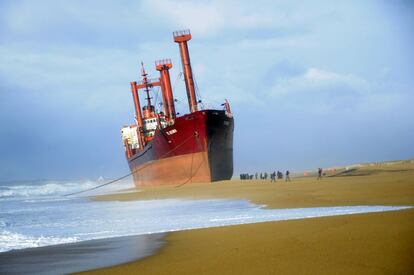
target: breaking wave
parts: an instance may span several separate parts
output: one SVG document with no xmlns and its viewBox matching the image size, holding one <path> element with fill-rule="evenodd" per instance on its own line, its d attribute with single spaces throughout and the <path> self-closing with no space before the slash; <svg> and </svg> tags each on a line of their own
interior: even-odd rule
<svg viewBox="0 0 414 275">
<path fill-rule="evenodd" d="M 80 240 L 76 237 L 63 237 L 43 236 L 37 237 L 29 236 L 17 233 L 13 233 L 6 230 L 2 230 L 0 234 L 0 252 L 8 251 L 14 249 L 21 249 L 31 247 L 39 247 L 60 244 L 76 242 Z"/>
<path fill-rule="evenodd" d="M 60 196 L 71 193 L 89 189 L 97 186 L 105 182 L 103 181 L 83 181 L 61 182 L 57 182 L 50 181 L 46 182 L 39 182 L 32 184 L 28 183 L 24 184 L 8 185 L 0 185 L 0 199 L 23 198 L 32 198 L 47 197 Z M 125 188 L 129 188 L 133 186 L 131 182 L 125 183 L 118 183 L 112 186 L 108 186 L 102 189 L 106 191 L 113 191 L 119 189 Z M 93 192 L 95 193 L 101 191 L 101 190 Z M 86 195 L 90 195 L 94 193 L 89 193 Z"/>
<path fill-rule="evenodd" d="M 0 186 L 0 198 L 15 198 L 24 197 L 26 198 L 31 197 L 48 196 L 59 195 L 63 195 L 69 192 L 75 192 L 79 190 L 91 188 L 98 184 L 90 181 L 89 182 L 79 183 L 71 182 L 73 183 L 47 183 L 32 185 L 27 185 L 5 186 Z"/>
<path fill-rule="evenodd" d="M 116 201 L 96 202 L 83 200 L 71 200 L 47 202 L 40 202 L 28 205 L 25 201 L 14 201 L 4 210 L 0 210 L 0 252 L 18 249 L 29 248 L 107 238 L 136 235 L 171 232 L 175 231 L 263 222 L 289 220 L 331 216 L 401 210 L 411 208 L 411 206 L 348 206 L 278 209 L 264 209 L 259 205 L 252 204 L 247 201 L 237 200 L 203 200 L 199 201 L 185 200 L 155 200 L 120 202 Z"/>
</svg>

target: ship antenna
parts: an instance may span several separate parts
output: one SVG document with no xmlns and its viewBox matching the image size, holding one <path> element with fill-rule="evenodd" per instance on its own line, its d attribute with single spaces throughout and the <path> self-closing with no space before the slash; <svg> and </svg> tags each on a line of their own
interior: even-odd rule
<svg viewBox="0 0 414 275">
<path fill-rule="evenodd" d="M 147 97 L 146 96 L 147 102 L 147 104 L 149 111 L 151 107 L 151 98 L 149 92 L 149 84 L 147 76 L 148 75 L 145 70 L 143 61 L 141 61 L 141 67 L 142 65 L 141 73 L 145 87 L 145 89 Z"/>
</svg>

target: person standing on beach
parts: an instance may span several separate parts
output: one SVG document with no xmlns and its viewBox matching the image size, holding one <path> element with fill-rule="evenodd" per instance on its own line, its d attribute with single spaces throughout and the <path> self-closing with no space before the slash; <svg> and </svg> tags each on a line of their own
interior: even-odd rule
<svg viewBox="0 0 414 275">
<path fill-rule="evenodd" d="M 270 178 L 271 176 L 271 182 L 276 182 L 276 172 L 272 172 L 274 173 L 271 173 Z"/>
<path fill-rule="evenodd" d="M 318 178 L 316 179 L 321 180 L 322 180 L 322 168 L 318 168 Z"/>
<path fill-rule="evenodd" d="M 291 181 L 290 176 L 289 177 L 290 173 L 288 169 L 286 172 L 285 181 L 288 182 L 286 181 Z"/>
</svg>

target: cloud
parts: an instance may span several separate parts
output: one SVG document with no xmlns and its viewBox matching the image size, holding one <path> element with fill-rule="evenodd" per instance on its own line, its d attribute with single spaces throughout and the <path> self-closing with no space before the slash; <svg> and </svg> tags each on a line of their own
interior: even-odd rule
<svg viewBox="0 0 414 275">
<path fill-rule="evenodd" d="M 349 115 L 356 112 L 363 113 L 371 111 L 384 111 L 384 107 L 388 110 L 399 103 L 398 97 L 394 95 L 383 93 L 378 89 L 376 85 L 363 78 L 350 73 L 340 73 L 311 67 L 296 75 L 276 76 L 269 94 L 270 98 L 277 99 L 284 102 L 283 106 L 287 109 L 292 109 L 321 114 L 343 113 Z M 388 97 L 390 103 L 394 104 L 383 104 Z"/>
<path fill-rule="evenodd" d="M 13 44 L 14 47 L 0 46 L 0 75 L 4 84 L 13 89 L 19 90 L 22 96 L 35 93 L 41 95 L 45 102 L 64 101 L 68 104 L 76 102 L 77 106 L 94 107 L 103 103 L 108 108 L 118 108 L 107 100 L 113 96 L 114 91 L 128 90 L 128 82 L 137 70 L 130 61 L 130 53 L 122 50 L 115 50 L 111 49 L 101 50 L 86 48 L 59 48 L 47 46 L 43 49 L 27 49 L 25 45 Z"/>
<path fill-rule="evenodd" d="M 0 6 L 0 33 L 5 34 L 0 37 L 0 41 L 8 42 L 13 41 L 27 42 L 43 44 L 44 41 L 48 41 L 48 45 L 68 46 L 73 45 L 92 45 L 96 48 L 113 46 L 126 48 L 133 46 L 130 42 L 155 40 L 160 36 L 156 35 L 162 28 L 157 24 L 150 25 L 153 13 L 148 11 L 141 1 L 125 1 L 123 5 L 109 1 L 76 1 L 64 0 L 60 1 L 44 0 L 36 2 L 28 0 L 22 1 L 9 1 Z M 160 21 L 164 23 L 161 17 Z"/>
<path fill-rule="evenodd" d="M 363 79 L 352 74 L 342 74 L 323 70 L 315 68 L 311 68 L 306 71 L 303 77 L 307 82 L 315 83 L 318 85 L 336 85 L 338 84 L 343 85 L 347 85 L 356 89 L 361 90 L 367 90 L 369 85 L 367 81 Z"/>
<path fill-rule="evenodd" d="M 331 93 L 335 95 L 335 88 L 340 87 L 346 87 L 359 92 L 367 92 L 370 90 L 370 86 L 369 82 L 352 74 L 342 74 L 316 68 L 309 68 L 302 74 L 290 77 L 276 76 L 275 84 L 272 88 L 271 94 L 274 96 L 311 91 L 316 92 L 319 90 L 331 89 Z"/>
<path fill-rule="evenodd" d="M 223 15 L 217 6 L 207 3 L 187 1 L 175 1 L 155 0 L 147 1 L 145 5 L 148 10 L 155 11 L 163 18 L 173 23 L 174 27 L 179 28 L 190 28 L 199 35 L 205 36 L 214 33 L 220 29 L 224 22 Z"/>
<path fill-rule="evenodd" d="M 299 10 L 289 1 L 278 1 L 278 8 L 268 8 L 274 5 L 273 1 L 260 1 L 260 3 L 249 3 L 231 0 L 223 1 L 218 0 L 202 2 L 186 1 L 156 0 L 149 0 L 144 2 L 142 6 L 144 10 L 150 10 L 156 12 L 160 18 L 165 19 L 175 27 L 182 28 L 189 28 L 201 37 L 210 37 L 218 35 L 225 36 L 224 32 L 237 31 L 249 32 L 251 30 L 255 30 L 256 32 L 276 30 L 289 30 L 281 32 L 285 34 L 290 32 L 297 33 L 298 25 L 302 29 L 312 25 L 315 20 L 319 21 L 327 15 L 332 13 L 332 7 L 326 4 L 324 9 L 316 8 L 312 5 L 305 5 Z M 281 42 L 278 42 L 270 40 L 265 42 L 269 45 L 277 44 Z M 284 45 L 296 42 L 285 41 Z M 313 13 L 306 12 L 309 9 L 313 9 Z M 248 40 L 241 43 L 253 43 Z"/>
<path fill-rule="evenodd" d="M 270 67 L 266 69 L 266 73 L 264 78 L 263 81 L 268 81 L 266 82 L 272 81 L 271 83 L 279 79 L 296 77 L 301 75 L 305 73 L 306 69 L 302 66 L 304 65 L 297 64 L 286 59 L 283 59 Z"/>
<path fill-rule="evenodd" d="M 310 41 L 305 39 L 305 37 L 295 37 L 284 37 L 283 38 L 279 37 L 275 38 L 251 39 L 244 39 L 238 42 L 238 46 L 243 48 L 257 50 L 262 50 L 288 48 L 306 48 L 314 46 Z"/>
</svg>

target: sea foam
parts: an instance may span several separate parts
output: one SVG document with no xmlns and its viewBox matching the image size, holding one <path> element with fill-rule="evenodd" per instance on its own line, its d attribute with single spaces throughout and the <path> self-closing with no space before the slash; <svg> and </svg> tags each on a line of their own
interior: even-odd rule
<svg viewBox="0 0 414 275">
<path fill-rule="evenodd" d="M 50 237 L 42 236 L 36 237 L 23 235 L 23 234 L 8 232 L 10 231 L 3 230 L 0 234 L 0 252 L 3 252 L 14 249 L 18 249 L 38 247 L 53 245 L 58 244 L 71 243 L 79 241 L 79 238 L 75 237 L 56 237 L 48 236 Z"/>
<path fill-rule="evenodd" d="M 75 192 L 77 192 L 92 189 L 106 182 L 104 181 L 92 181 L 87 180 L 83 181 L 74 181 L 60 182 L 56 181 L 30 182 L 23 184 L 16 184 L 0 185 L 0 199 L 5 199 L 26 198 L 35 199 L 39 197 L 61 196 Z M 103 192 L 114 191 L 133 187 L 132 181 L 124 181 L 111 185 L 107 186 L 95 191 L 88 192 L 81 195 L 91 195 Z"/>
<path fill-rule="evenodd" d="M 339 215 L 377 212 L 399 210 L 410 208 L 409 206 L 349 206 L 279 209 L 264 209 L 262 205 L 256 205 L 244 200 L 182 200 L 174 199 L 120 202 L 114 201 L 98 202 L 80 198 L 60 200 L 58 196 L 48 198 L 32 196 L 23 200 L 4 200 L 0 209 L 0 251 L 52 245 L 98 239 L 126 236 L 170 232 L 182 230 L 262 222 L 309 218 Z"/>
</svg>

